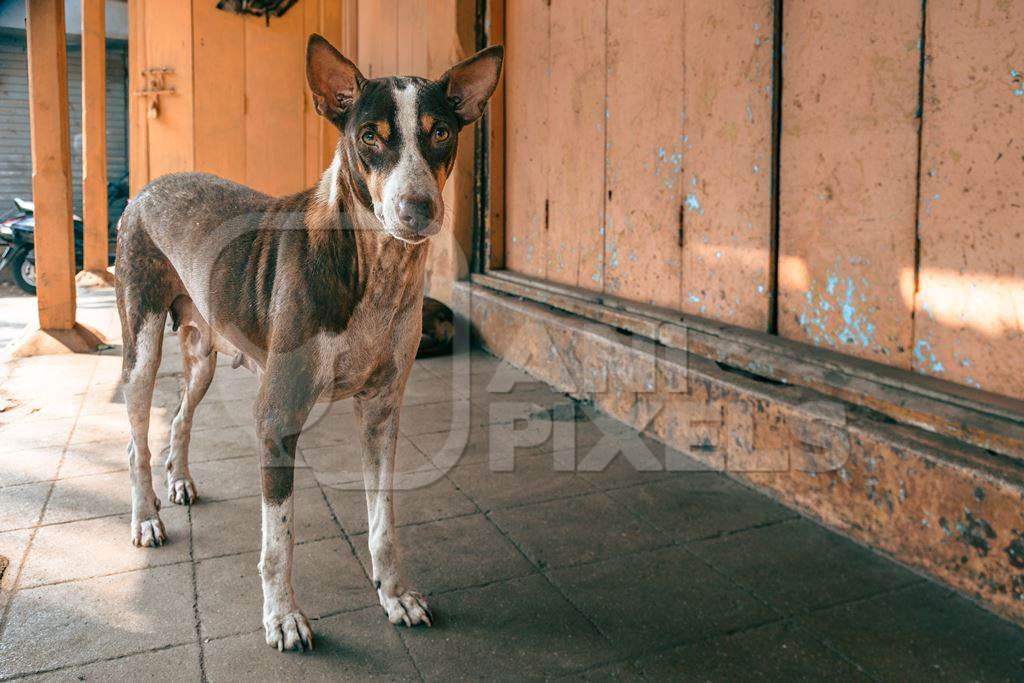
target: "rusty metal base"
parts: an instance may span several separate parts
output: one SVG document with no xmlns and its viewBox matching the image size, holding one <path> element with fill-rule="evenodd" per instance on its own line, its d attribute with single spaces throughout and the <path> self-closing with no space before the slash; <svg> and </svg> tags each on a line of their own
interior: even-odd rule
<svg viewBox="0 0 1024 683">
<path fill-rule="evenodd" d="M 1024 470 L 1019 461 L 897 422 L 881 414 L 802 387 L 770 381 L 681 350 L 669 348 L 590 320 L 462 281 L 453 289 L 454 309 L 471 320 L 475 337 L 493 353 L 577 398 L 592 400 L 600 410 L 650 435 L 816 519 L 981 602 L 985 607 L 1024 625 Z"/>
</svg>

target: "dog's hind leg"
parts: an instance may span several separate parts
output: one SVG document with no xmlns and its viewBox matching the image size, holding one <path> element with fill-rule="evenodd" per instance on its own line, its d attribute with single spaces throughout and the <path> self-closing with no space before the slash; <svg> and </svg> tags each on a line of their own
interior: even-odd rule
<svg viewBox="0 0 1024 683">
<path fill-rule="evenodd" d="M 165 321 L 172 302 L 183 289 L 181 282 L 167 258 L 159 251 L 145 232 L 137 205 L 130 205 L 122 217 L 118 235 L 116 295 L 124 345 L 122 379 L 131 432 L 128 450 L 132 495 L 131 541 L 137 546 L 159 546 L 167 539 L 158 512 L 160 505 L 152 485 L 151 456 L 148 440 L 152 399 L 157 372 L 160 364 Z"/>
<path fill-rule="evenodd" d="M 159 313 L 150 313 L 137 321 L 129 321 L 134 325 L 131 334 L 126 334 L 126 359 L 132 357 L 133 363 L 125 366 L 126 380 L 124 391 L 131 430 L 131 438 L 128 448 L 129 463 L 132 491 L 132 509 L 131 538 L 134 545 L 141 546 L 159 546 L 167 539 L 158 512 L 160 505 L 152 485 L 151 456 L 148 441 L 151 405 L 155 381 L 161 358 L 161 350 L 166 313 Z M 128 345 L 132 345 L 130 357 Z"/>
<path fill-rule="evenodd" d="M 178 410 L 171 425 L 170 448 L 165 462 L 169 500 L 176 504 L 190 505 L 198 499 L 196 488 L 189 471 L 188 455 L 193 416 L 196 408 L 205 395 L 214 376 L 217 353 L 210 348 L 209 339 L 203 339 L 203 331 L 192 325 L 183 324 L 179 329 L 178 334 L 182 353 L 185 384 Z M 209 334 L 208 328 L 204 331 Z"/>
</svg>

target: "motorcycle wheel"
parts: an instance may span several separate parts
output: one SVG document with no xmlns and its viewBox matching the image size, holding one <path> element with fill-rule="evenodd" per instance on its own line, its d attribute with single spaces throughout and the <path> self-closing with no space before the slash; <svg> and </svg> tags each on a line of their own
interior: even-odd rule
<svg viewBox="0 0 1024 683">
<path fill-rule="evenodd" d="M 34 256 L 34 250 L 23 250 L 14 255 L 11 262 L 11 272 L 14 280 L 18 287 L 30 295 L 36 295 L 36 276 L 34 263 L 34 259 L 30 260 L 29 256 Z"/>
</svg>

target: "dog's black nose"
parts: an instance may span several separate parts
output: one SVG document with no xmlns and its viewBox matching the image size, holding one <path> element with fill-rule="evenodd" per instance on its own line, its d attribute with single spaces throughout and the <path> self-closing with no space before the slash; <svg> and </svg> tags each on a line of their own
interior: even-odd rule
<svg viewBox="0 0 1024 683">
<path fill-rule="evenodd" d="M 400 199 L 398 209 L 398 218 L 405 227 L 417 233 L 424 233 L 431 225 L 434 218 L 434 204 L 429 197 L 408 196 Z"/>
</svg>

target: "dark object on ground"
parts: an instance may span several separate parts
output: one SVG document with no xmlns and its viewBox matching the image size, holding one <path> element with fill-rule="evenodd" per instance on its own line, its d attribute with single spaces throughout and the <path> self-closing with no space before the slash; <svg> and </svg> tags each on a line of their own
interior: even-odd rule
<svg viewBox="0 0 1024 683">
<path fill-rule="evenodd" d="M 423 306 L 421 339 L 416 358 L 426 358 L 451 354 L 453 346 L 454 328 L 454 320 L 452 310 L 441 302 L 425 296 Z"/>
</svg>

